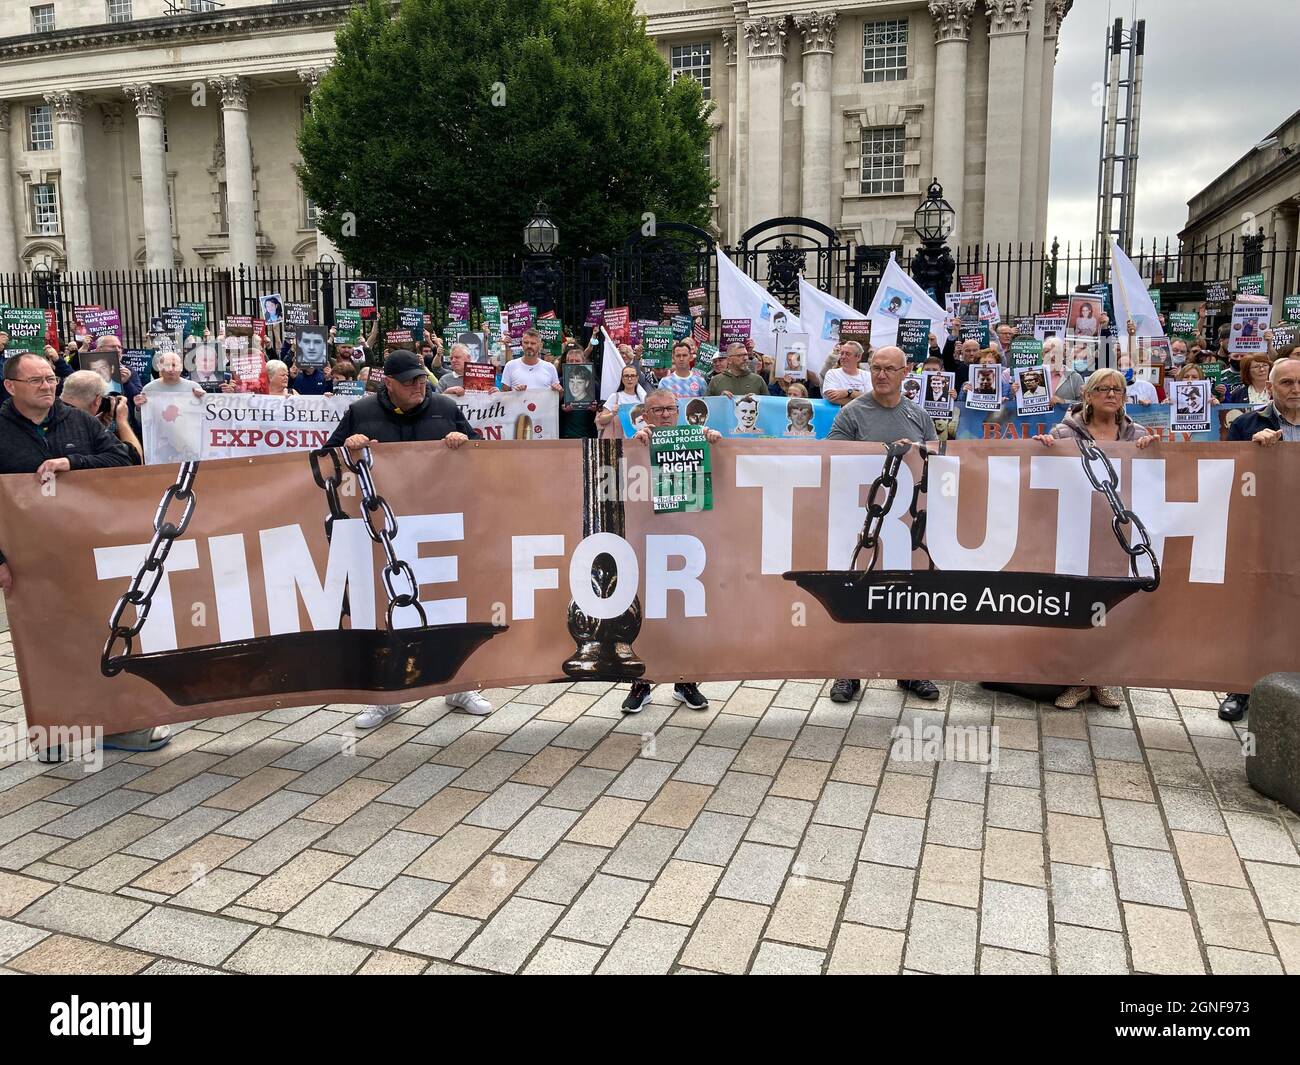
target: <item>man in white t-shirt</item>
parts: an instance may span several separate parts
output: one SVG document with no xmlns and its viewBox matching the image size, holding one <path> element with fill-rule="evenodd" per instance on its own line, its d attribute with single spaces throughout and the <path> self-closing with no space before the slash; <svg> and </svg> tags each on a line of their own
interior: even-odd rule
<svg viewBox="0 0 1300 1065">
<path fill-rule="evenodd" d="M 537 330 L 531 328 L 525 331 L 521 339 L 523 355 L 506 363 L 502 376 L 502 391 L 552 388 L 556 392 L 564 391 L 554 366 L 541 358 L 542 340 Z"/>
<path fill-rule="evenodd" d="M 844 341 L 839 347 L 840 365 L 827 371 L 822 381 L 822 392 L 823 398 L 839 406 L 843 406 L 855 399 L 870 392 L 872 388 L 870 376 L 859 369 L 863 353 L 861 345 L 854 341 Z"/>
</svg>

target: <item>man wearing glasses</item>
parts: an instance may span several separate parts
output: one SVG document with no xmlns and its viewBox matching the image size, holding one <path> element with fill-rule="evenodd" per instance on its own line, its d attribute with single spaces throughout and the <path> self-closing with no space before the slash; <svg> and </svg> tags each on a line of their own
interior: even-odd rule
<svg viewBox="0 0 1300 1065">
<path fill-rule="evenodd" d="M 659 388 L 647 394 L 643 409 L 643 417 L 646 425 L 631 438 L 634 442 L 648 446 L 656 428 L 676 426 L 679 420 L 677 396 L 669 388 Z M 623 713 L 636 713 L 641 711 L 651 695 L 652 683 L 642 680 L 634 681 L 628 695 L 622 703 Z M 674 685 L 674 697 L 694 710 L 703 711 L 708 709 L 708 702 L 694 682 L 682 682 Z M 713 445 L 723 438 L 720 432 L 706 426 L 703 430 L 706 441 Z"/>
<path fill-rule="evenodd" d="M 900 347 L 888 346 L 875 350 L 870 359 L 871 391 L 846 404 L 835 417 L 828 439 L 882 443 L 922 443 L 937 440 L 938 436 L 933 419 L 919 404 L 903 400 L 902 385 L 907 369 L 906 356 Z M 836 679 L 831 690 L 831 700 L 843 703 L 852 701 L 859 694 L 861 683 L 856 679 Z M 926 701 L 936 701 L 940 691 L 931 680 L 900 680 L 898 684 Z"/>
<path fill-rule="evenodd" d="M 9 398 L 0 407 L 0 474 L 34 474 L 42 484 L 67 471 L 132 465 L 132 458 L 126 446 L 115 437 L 95 417 L 55 398 L 59 380 L 48 361 L 40 355 L 25 353 L 8 358 L 4 366 L 4 385 Z M 170 741 L 169 726 L 105 736 L 102 748 L 135 751 L 155 750 Z M 13 586 L 14 574 L 6 557 L 0 551 L 0 589 L 8 593 Z"/>
</svg>

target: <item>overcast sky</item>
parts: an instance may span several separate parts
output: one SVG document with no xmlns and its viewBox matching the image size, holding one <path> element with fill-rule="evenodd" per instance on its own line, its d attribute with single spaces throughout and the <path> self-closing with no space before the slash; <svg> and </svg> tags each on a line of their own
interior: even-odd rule
<svg viewBox="0 0 1300 1065">
<path fill-rule="evenodd" d="M 1297 78 L 1297 44 L 1300 40 L 1300 2 L 1285 0 L 1136 0 L 1137 17 L 1146 20 L 1146 44 L 1137 175 L 1135 237 L 1175 237 L 1187 222 L 1187 202 L 1300 106 L 1300 82 Z M 1051 173 L 1047 239 L 1091 242 L 1096 219 L 1101 112 L 1094 102 L 1094 85 L 1103 81 L 1106 25 L 1115 17 L 1124 17 L 1126 31 L 1131 23 L 1135 0 L 1076 0 L 1062 27 L 1054 87 Z"/>
</svg>

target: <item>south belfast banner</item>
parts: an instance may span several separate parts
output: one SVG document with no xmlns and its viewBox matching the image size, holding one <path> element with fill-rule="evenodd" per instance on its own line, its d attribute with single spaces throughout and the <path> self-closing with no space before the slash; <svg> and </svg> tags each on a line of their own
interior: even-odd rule
<svg viewBox="0 0 1300 1065">
<path fill-rule="evenodd" d="M 828 401 L 754 395 L 738 397 L 678 398 L 678 425 L 703 425 L 717 430 L 727 437 L 744 438 L 825 439 L 840 408 Z M 631 436 L 645 424 L 639 405 L 624 404 L 620 408 L 620 420 L 625 436 Z"/>
<path fill-rule="evenodd" d="M 201 397 L 179 393 L 151 395 L 141 411 L 145 460 L 148 464 L 175 463 L 192 459 L 215 459 L 308 450 L 323 447 L 356 396 L 271 396 L 252 393 L 206 393 Z"/>
<path fill-rule="evenodd" d="M 910 510 L 922 466 L 914 448 L 903 461 L 882 527 L 879 569 L 850 568 L 872 485 L 885 466 L 882 446 L 826 441 L 727 441 L 711 446 L 713 510 L 655 515 L 646 447 L 633 441 L 578 441 L 376 445 L 372 481 L 397 523 L 392 550 L 412 568 L 423 613 L 397 607 L 389 625 L 384 553 L 367 532 L 356 482 L 335 494 L 345 513 L 325 531 L 330 505 L 304 453 L 199 463 L 190 520 L 167 554 L 139 637 L 105 650 L 111 614 L 147 558 L 157 509 L 178 471 L 158 466 L 64 473 L 50 495 L 29 474 L 0 477 L 0 541 L 15 580 L 7 603 L 28 723 L 102 726 L 110 731 L 246 711 L 332 702 L 405 701 L 473 687 L 584 679 L 656 681 L 880 676 L 1066 684 L 1125 684 L 1246 691 L 1265 673 L 1296 668 L 1295 634 L 1285 625 L 1260 625 L 1260 603 L 1286 618 L 1300 607 L 1292 531 L 1300 518 L 1300 466 L 1286 449 L 1247 444 L 1107 445 L 1120 494 L 1148 530 L 1162 580 L 1132 579 L 1104 498 L 1090 486 L 1078 451 L 1020 442 L 956 443 L 929 461 L 922 551 L 914 548 Z M 1229 638 L 1207 640 L 1204 618 Z"/>
</svg>

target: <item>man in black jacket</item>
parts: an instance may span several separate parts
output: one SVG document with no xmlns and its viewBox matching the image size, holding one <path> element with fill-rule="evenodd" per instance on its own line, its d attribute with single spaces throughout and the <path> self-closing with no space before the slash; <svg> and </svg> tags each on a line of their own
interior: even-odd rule
<svg viewBox="0 0 1300 1065">
<path fill-rule="evenodd" d="M 1273 396 L 1272 402 L 1259 410 L 1246 412 L 1232 422 L 1228 432 L 1228 439 L 1234 441 L 1250 441 L 1266 448 L 1284 442 L 1300 442 L 1300 358 L 1282 358 L 1273 363 L 1269 378 Z M 1229 693 L 1220 705 L 1219 718 L 1229 721 L 1239 721 L 1248 711 L 1248 693 Z"/>
<path fill-rule="evenodd" d="M 456 402 L 449 397 L 434 393 L 429 388 L 428 372 L 418 356 L 407 350 L 395 350 L 388 355 L 384 365 L 384 382 L 379 392 L 356 401 L 349 407 L 328 442 L 329 447 L 345 446 L 350 450 L 358 450 L 379 442 L 444 441 L 449 448 L 459 447 L 469 439 L 479 439 L 482 435 L 468 423 Z"/>
<path fill-rule="evenodd" d="M 0 407 L 0 474 L 34 473 L 42 483 L 67 471 L 132 465 L 132 459 L 127 447 L 111 434 L 96 418 L 56 398 L 58 379 L 47 359 L 31 353 L 12 356 L 4 365 L 5 388 L 10 398 Z M 103 748 L 135 751 L 156 750 L 170 741 L 170 727 L 161 727 L 105 736 Z M 0 551 L 0 589 L 9 592 L 14 578 L 7 560 Z"/>
<path fill-rule="evenodd" d="M 468 423 L 454 399 L 431 391 L 428 371 L 419 356 L 408 350 L 398 349 L 389 354 L 384 365 L 384 381 L 380 391 L 357 401 L 350 406 L 327 443 L 330 448 L 342 446 L 356 452 L 376 443 L 416 441 L 440 441 L 450 448 L 458 448 L 470 439 L 481 439 L 481 434 Z M 481 716 L 491 713 L 493 706 L 475 690 L 446 695 L 447 703 L 468 713 Z M 357 728 L 373 728 L 401 711 L 401 704 L 376 704 L 370 706 L 355 718 Z"/>
</svg>

